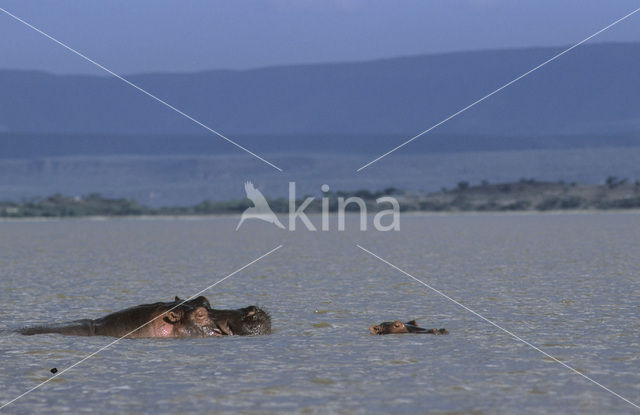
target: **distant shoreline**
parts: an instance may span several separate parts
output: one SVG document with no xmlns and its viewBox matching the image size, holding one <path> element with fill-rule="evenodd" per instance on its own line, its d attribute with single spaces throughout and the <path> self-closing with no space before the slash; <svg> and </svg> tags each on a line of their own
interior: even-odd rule
<svg viewBox="0 0 640 415">
<path fill-rule="evenodd" d="M 67 217 L 0 217 L 0 223 L 44 223 L 74 221 L 100 222 L 123 221 L 200 221 L 220 219 L 237 219 L 238 214 L 230 213 L 228 214 L 209 214 L 186 216 L 177 215 L 173 216 L 165 215 L 146 216 L 142 215 L 122 216 L 89 216 Z M 633 209 L 620 209 L 590 210 L 586 209 L 538 211 L 534 210 L 524 211 L 467 211 L 445 212 L 417 211 L 403 212 L 402 217 L 439 217 L 462 216 L 545 216 L 572 215 L 627 214 L 636 215 L 640 214 L 640 208 Z M 312 219 L 321 217 L 321 213 L 306 213 Z M 359 217 L 358 212 L 347 212 L 345 217 Z M 337 214 L 332 212 L 330 218 Z M 372 217 L 375 213 L 367 213 Z M 286 214 L 278 214 L 283 217 Z"/>
<path fill-rule="evenodd" d="M 376 200 L 382 197 L 389 196 L 398 200 L 402 214 L 419 213 L 484 213 L 507 212 L 575 212 L 627 211 L 640 209 L 640 180 L 630 184 L 628 180 L 610 176 L 603 185 L 588 185 L 573 183 L 537 181 L 533 179 L 525 179 L 515 182 L 492 184 L 484 181 L 476 186 L 460 181 L 455 189 L 442 188 L 440 192 L 428 193 L 411 193 L 391 187 L 380 191 L 365 190 L 328 192 L 324 196 L 328 201 L 329 214 L 337 212 L 339 198 L 358 197 L 365 201 L 368 214 L 391 208 L 388 203 L 377 204 Z M 132 199 L 105 198 L 96 193 L 80 197 L 71 197 L 58 194 L 44 198 L 36 198 L 19 202 L 0 202 L 0 219 L 92 218 L 98 220 L 113 218 L 135 218 L 142 219 L 220 217 L 239 214 L 253 205 L 248 199 L 212 202 L 207 200 L 192 206 L 173 206 L 154 208 L 142 205 Z M 271 209 L 278 214 L 288 214 L 289 202 L 286 198 L 268 199 Z M 305 211 L 308 215 L 322 212 L 321 198 L 318 194 Z M 349 204 L 345 213 L 358 213 L 360 208 L 355 204 Z M 296 200 L 296 206 L 300 206 L 303 200 Z"/>
</svg>

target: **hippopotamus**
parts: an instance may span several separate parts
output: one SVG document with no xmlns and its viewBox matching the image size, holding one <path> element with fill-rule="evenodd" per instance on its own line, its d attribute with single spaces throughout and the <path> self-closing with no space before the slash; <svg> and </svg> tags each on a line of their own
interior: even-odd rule
<svg viewBox="0 0 640 415">
<path fill-rule="evenodd" d="M 207 298 L 203 296 L 185 301 L 176 296 L 174 301 L 140 305 L 116 312 L 94 320 L 88 319 L 78 320 L 67 323 L 30 327 L 18 330 L 19 333 L 26 335 L 49 333 L 84 336 L 102 335 L 106 336 L 136 338 L 165 337 L 202 337 L 232 335 L 252 335 L 271 334 L 271 320 L 267 312 L 255 306 L 251 306 L 235 310 L 217 310 L 212 308 Z"/>
<path fill-rule="evenodd" d="M 221 335 L 221 330 L 216 327 L 209 313 L 210 307 L 209 301 L 203 296 L 187 301 L 160 302 L 149 304 L 144 304 L 118 311 L 97 319 L 85 319 L 59 324 L 23 328 L 17 332 L 26 335 L 49 333 L 56 333 L 66 335 L 89 336 L 99 335 L 106 336 L 136 338 L 167 337 L 201 337 Z"/>
<path fill-rule="evenodd" d="M 263 335 L 271 333 L 271 321 L 270 316 L 267 312 L 256 306 L 252 305 L 244 308 L 227 310 L 223 309 L 214 309 L 208 306 L 208 311 L 209 317 L 215 326 L 213 330 L 215 335 Z M 182 301 L 179 297 L 175 297 L 176 302 Z"/>
<path fill-rule="evenodd" d="M 389 334 L 412 333 L 428 334 L 441 335 L 448 334 L 447 330 L 443 328 L 437 329 L 433 328 L 429 330 L 419 326 L 415 319 L 404 323 L 398 320 L 391 322 L 383 322 L 378 325 L 370 325 L 370 333 L 380 335 Z"/>
</svg>

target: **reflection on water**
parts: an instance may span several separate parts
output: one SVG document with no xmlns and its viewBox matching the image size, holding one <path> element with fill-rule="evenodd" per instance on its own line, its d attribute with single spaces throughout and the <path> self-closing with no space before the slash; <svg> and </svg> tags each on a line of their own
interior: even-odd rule
<svg viewBox="0 0 640 415">
<path fill-rule="evenodd" d="M 287 232 L 255 220 L 235 233 L 236 217 L 189 220 L 147 220 L 0 222 L 0 354 L 2 361 L 0 401 L 5 402 L 50 377 L 50 368 L 64 369 L 113 340 L 99 337 L 21 336 L 10 331 L 25 325 L 95 317 L 133 305 L 191 295 L 282 243 L 285 247 L 204 293 L 217 309 L 257 304 L 272 313 L 274 332 L 271 336 L 198 339 L 153 339 L 123 340 L 10 406 L 9 413 L 64 412 L 137 413 L 156 412 L 253 413 L 470 413 L 632 413 L 634 408 L 358 249 L 358 243 L 630 399 L 640 402 L 640 326 L 639 279 L 640 213 L 606 214 L 434 215 L 403 216 L 401 232 L 357 232 L 356 217 L 348 232 Z M 405 321 L 416 318 L 423 327 L 447 327 L 450 336 L 406 335 L 370 336 L 369 324 L 396 319 Z"/>
</svg>

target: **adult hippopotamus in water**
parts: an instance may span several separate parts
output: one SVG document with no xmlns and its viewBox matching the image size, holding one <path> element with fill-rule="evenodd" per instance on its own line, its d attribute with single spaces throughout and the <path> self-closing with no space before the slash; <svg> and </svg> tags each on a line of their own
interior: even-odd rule
<svg viewBox="0 0 640 415">
<path fill-rule="evenodd" d="M 271 334 L 271 321 L 270 316 L 267 312 L 256 306 L 252 305 L 244 308 L 227 310 L 223 309 L 214 309 L 208 306 L 208 311 L 209 317 L 215 326 L 214 331 L 215 335 L 264 335 Z M 182 301 L 179 297 L 175 297 L 176 302 Z"/>
<path fill-rule="evenodd" d="M 259 335 L 271 333 L 271 320 L 267 312 L 255 306 L 251 306 L 235 310 L 217 310 L 212 308 L 206 297 L 202 296 L 185 301 L 176 296 L 173 302 L 161 302 L 140 305 L 116 312 L 95 320 L 87 319 L 73 321 L 68 323 L 31 327 L 18 330 L 21 334 L 28 335 L 50 333 L 55 333 L 67 335 L 88 336 L 98 335 L 134 338 L 169 337 L 202 337 L 232 335 Z"/>
<path fill-rule="evenodd" d="M 25 335 L 52 333 L 81 336 L 92 336 L 97 335 L 118 337 L 139 338 L 168 337 L 201 337 L 221 335 L 221 330 L 216 327 L 209 314 L 210 306 L 209 302 L 204 296 L 187 301 L 160 302 L 140 305 L 115 312 L 94 320 L 88 319 L 78 320 L 66 323 L 25 328 L 17 331 Z"/>
<path fill-rule="evenodd" d="M 433 329 L 428 329 L 418 326 L 416 320 L 412 320 L 408 322 L 404 323 L 398 320 L 391 322 L 383 322 L 378 325 L 370 325 L 370 333 L 380 335 L 389 334 L 412 333 L 428 334 L 441 335 L 448 334 L 447 330 L 443 328 L 439 329 L 431 328 Z"/>
</svg>

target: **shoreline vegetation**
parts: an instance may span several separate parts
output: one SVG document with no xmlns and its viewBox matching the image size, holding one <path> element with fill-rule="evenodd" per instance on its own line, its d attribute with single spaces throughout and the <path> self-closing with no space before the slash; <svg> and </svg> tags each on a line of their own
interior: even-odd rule
<svg viewBox="0 0 640 415">
<path fill-rule="evenodd" d="M 391 208 L 389 203 L 377 204 L 376 199 L 386 196 L 392 196 L 398 200 L 401 212 L 490 212 L 523 211 L 579 210 L 640 209 L 640 181 L 631 182 L 610 175 L 602 185 L 538 181 L 534 179 L 522 179 L 516 182 L 492 184 L 485 181 L 475 185 L 462 181 L 453 189 L 442 188 L 439 192 L 429 193 L 408 192 L 394 188 L 389 188 L 379 191 L 362 190 L 329 192 L 314 199 L 305 210 L 306 214 L 322 212 L 322 196 L 328 200 L 329 212 L 338 212 L 338 198 L 359 197 L 365 201 L 369 213 Z M 187 216 L 237 214 L 254 205 L 247 199 L 214 202 L 207 200 L 192 206 L 147 207 L 132 199 L 104 197 L 97 192 L 84 196 L 66 196 L 58 194 L 43 198 L 32 198 L 17 202 L 0 202 L 0 218 L 75 217 L 101 216 L 106 217 L 135 216 Z M 289 201 L 285 198 L 267 199 L 271 208 L 276 213 L 289 213 Z M 360 209 L 355 202 L 346 206 L 346 212 L 356 212 Z M 297 208 L 303 203 L 302 199 L 296 201 Z"/>
</svg>

